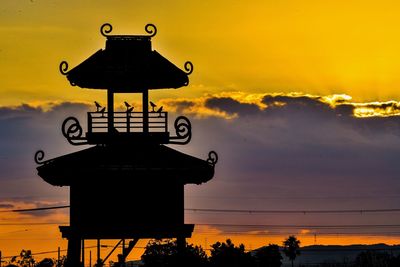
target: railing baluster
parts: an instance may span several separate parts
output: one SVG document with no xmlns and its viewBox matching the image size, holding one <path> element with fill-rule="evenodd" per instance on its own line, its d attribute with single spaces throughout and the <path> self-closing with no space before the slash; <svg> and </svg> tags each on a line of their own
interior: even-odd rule
<svg viewBox="0 0 400 267">
<path fill-rule="evenodd" d="M 120 131 L 128 133 L 133 132 L 143 132 L 144 123 L 143 120 L 143 112 L 114 112 L 113 123 L 114 127 Z M 108 122 L 107 124 L 108 113 L 88 112 L 88 132 L 93 133 L 91 132 L 106 133 Z M 168 132 L 168 112 L 163 112 L 161 113 L 149 113 L 149 117 L 148 126 L 149 132 L 158 132 L 156 133 Z"/>
<path fill-rule="evenodd" d="M 126 113 L 127 127 L 127 131 L 129 134 L 130 130 L 130 113 L 128 112 Z"/>
<path fill-rule="evenodd" d="M 167 132 L 168 132 L 168 114 L 169 113 L 165 112 L 165 127 L 164 131 Z"/>
<path fill-rule="evenodd" d="M 92 116 L 90 112 L 88 112 L 88 132 L 91 133 L 92 133 Z"/>
</svg>

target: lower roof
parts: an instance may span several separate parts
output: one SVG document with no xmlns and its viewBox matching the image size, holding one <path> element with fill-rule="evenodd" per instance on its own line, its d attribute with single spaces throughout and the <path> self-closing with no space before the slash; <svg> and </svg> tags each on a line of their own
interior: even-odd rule
<svg viewBox="0 0 400 267">
<path fill-rule="evenodd" d="M 214 176 L 214 163 L 191 156 L 178 151 L 163 145 L 157 145 L 115 146 L 108 145 L 106 146 L 96 146 L 48 160 L 44 161 L 41 166 L 37 167 L 38 175 L 50 184 L 58 186 L 69 186 L 73 184 L 87 184 L 96 183 L 100 181 L 115 181 L 119 179 L 123 179 L 132 183 L 143 181 L 151 181 L 163 183 L 176 182 L 186 184 L 200 184 L 209 181 Z"/>
</svg>

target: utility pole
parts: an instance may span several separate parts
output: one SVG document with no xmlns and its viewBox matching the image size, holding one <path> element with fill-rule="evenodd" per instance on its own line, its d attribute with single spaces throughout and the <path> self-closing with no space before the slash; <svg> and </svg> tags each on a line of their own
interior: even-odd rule
<svg viewBox="0 0 400 267">
<path fill-rule="evenodd" d="M 82 237 L 81 246 L 82 248 L 81 249 L 82 267 L 86 266 L 85 265 L 85 257 L 84 252 L 85 254 L 84 245 L 84 240 Z"/>
<path fill-rule="evenodd" d="M 100 253 L 100 248 L 101 244 L 100 243 L 100 239 L 97 239 L 97 264 L 99 267 L 101 262 Z"/>
<path fill-rule="evenodd" d="M 60 267 L 61 266 L 60 261 L 60 247 L 58 247 L 57 262 L 57 267 Z"/>
</svg>

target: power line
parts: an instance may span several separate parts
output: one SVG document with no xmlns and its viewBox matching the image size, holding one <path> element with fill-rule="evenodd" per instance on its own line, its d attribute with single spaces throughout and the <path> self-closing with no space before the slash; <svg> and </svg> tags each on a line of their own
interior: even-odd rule
<svg viewBox="0 0 400 267">
<path fill-rule="evenodd" d="M 400 236 L 400 232 L 322 232 L 324 233 L 318 232 L 312 232 L 302 233 L 285 231 L 279 232 L 251 232 L 225 231 L 221 232 L 211 231 L 196 231 L 195 229 L 195 233 L 199 235 L 216 236 L 235 236 L 239 235 L 252 236 L 264 237 L 273 236 L 283 236 L 295 234 L 301 236 L 312 236 L 316 235 L 321 236 L 364 236 L 368 237 L 372 236 L 377 237 L 394 237 L 398 238 Z"/>
<path fill-rule="evenodd" d="M 319 224 L 321 225 L 308 225 L 304 224 L 300 225 L 282 224 L 237 224 L 215 223 L 202 223 L 190 222 L 198 226 L 203 226 L 226 227 L 232 227 L 255 228 L 273 228 L 284 229 L 288 228 L 301 229 L 307 228 L 318 229 L 337 229 L 360 228 L 400 228 L 400 224 L 347 224 L 343 225 L 337 224 L 325 225 Z M 43 225 L 56 225 L 69 224 L 69 222 L 12 222 L 10 223 L 0 223 L 0 225 L 5 226 L 15 226 L 22 225 L 20 226 Z M 22 231 L 27 231 L 26 229 Z"/>
<path fill-rule="evenodd" d="M 60 209 L 67 208 L 71 207 L 68 205 L 64 205 L 66 206 L 61 206 L 43 207 L 38 208 L 22 209 L 14 209 L 4 210 L 0 210 L 0 212 L 4 213 L 5 212 L 27 212 L 36 211 L 47 210 Z"/>
<path fill-rule="evenodd" d="M 279 228 L 277 229 L 287 228 L 302 229 L 307 228 L 318 229 L 316 228 L 327 229 L 337 229 L 360 228 L 400 228 L 400 224 L 364 224 L 358 225 L 356 224 L 352 225 L 346 224 L 348 225 L 294 225 L 262 224 L 233 224 L 213 223 L 193 223 L 196 225 L 201 226 L 205 226 L 228 227 L 232 227 L 255 228 Z"/>
<path fill-rule="evenodd" d="M 193 208 L 187 208 L 186 211 L 198 212 L 217 213 L 235 213 L 258 214 L 326 214 L 349 213 L 361 213 L 359 214 L 368 213 L 383 213 L 400 212 L 400 208 L 388 209 L 352 209 L 344 210 L 346 209 L 328 210 L 261 210 L 239 209 L 215 209 Z"/>
<path fill-rule="evenodd" d="M 54 250 L 52 251 L 47 251 L 32 253 L 31 255 L 33 256 L 47 254 L 58 253 L 58 251 L 59 250 Z M 98 247 L 96 246 L 86 246 L 85 249 L 96 248 Z M 5 256 L 1 258 L 5 259 L 8 258 L 12 258 L 16 256 Z M 101 248 L 107 248 L 112 246 L 106 245 L 102 245 Z M 60 249 L 59 251 L 61 252 L 65 252 L 68 250 L 66 249 Z"/>
<path fill-rule="evenodd" d="M 385 213 L 400 212 L 400 208 L 380 209 L 347 209 L 325 210 L 262 210 L 240 209 L 224 209 L 202 208 L 185 208 L 186 211 L 197 212 L 222 213 L 235 213 L 258 214 L 326 214 L 330 213 L 334 214 L 341 213 L 361 213 L 359 214 L 368 213 Z M 0 212 L 28 212 L 46 210 L 58 209 L 69 208 L 69 204 L 64 206 L 58 206 L 37 208 L 25 209 L 19 209 L 1 210 Z"/>
<path fill-rule="evenodd" d="M 23 225 L 23 226 L 27 225 L 31 226 L 40 225 L 56 225 L 65 224 L 69 224 L 69 222 L 13 222 L 9 223 L 0 223 L 0 225 L 5 226 L 12 226 Z"/>
<path fill-rule="evenodd" d="M 400 195 L 378 195 L 374 196 L 370 195 L 365 195 L 343 196 L 200 196 L 194 196 L 188 195 L 190 196 L 185 196 L 186 198 L 193 199 L 198 199 L 196 198 L 205 199 L 239 199 L 254 200 L 259 199 L 274 200 L 278 199 L 283 200 L 287 200 L 291 199 L 295 200 L 299 199 L 304 200 L 311 199 L 309 200 L 318 199 L 328 199 L 326 200 L 332 199 L 336 200 L 341 199 L 381 199 L 396 198 L 400 198 Z"/>
</svg>

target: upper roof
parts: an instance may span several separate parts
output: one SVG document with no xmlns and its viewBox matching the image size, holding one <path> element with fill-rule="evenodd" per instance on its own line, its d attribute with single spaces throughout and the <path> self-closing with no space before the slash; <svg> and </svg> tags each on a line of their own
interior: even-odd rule
<svg viewBox="0 0 400 267">
<path fill-rule="evenodd" d="M 187 85 L 189 81 L 188 76 L 192 71 L 193 66 L 190 62 L 186 62 L 184 66 L 187 72 L 180 69 L 156 51 L 153 51 L 151 45 L 151 38 L 156 34 L 156 29 L 154 25 L 150 24 L 146 25 L 146 31 L 153 34 L 148 36 L 138 35 L 107 35 L 112 29 L 111 24 L 104 24 L 101 28 L 101 33 L 107 37 L 106 45 L 105 49 L 101 49 L 92 55 L 77 66 L 67 72 L 68 65 L 64 60 L 60 66 L 60 71 L 66 75 L 71 84 L 84 88 L 99 89 L 107 89 L 117 92 L 141 92 L 149 89 L 178 88 Z"/>
</svg>

